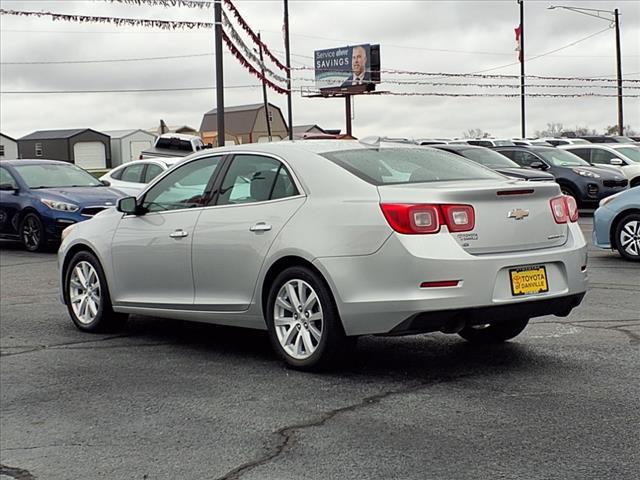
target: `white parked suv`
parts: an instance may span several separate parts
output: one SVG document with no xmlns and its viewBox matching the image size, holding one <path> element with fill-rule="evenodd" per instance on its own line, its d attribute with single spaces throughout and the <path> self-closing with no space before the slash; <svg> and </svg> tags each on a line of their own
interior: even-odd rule
<svg viewBox="0 0 640 480">
<path fill-rule="evenodd" d="M 165 157 L 161 158 L 153 158 L 128 162 L 113 169 L 100 177 L 100 181 L 107 181 L 113 187 L 131 196 L 136 196 L 151 181 L 175 164 L 184 159 L 184 157 Z"/>
<path fill-rule="evenodd" d="M 632 144 L 606 143 L 608 144 L 566 145 L 559 146 L 559 148 L 567 150 L 594 165 L 599 166 L 608 166 L 622 172 L 629 180 L 630 187 L 640 186 L 640 147 Z"/>
</svg>

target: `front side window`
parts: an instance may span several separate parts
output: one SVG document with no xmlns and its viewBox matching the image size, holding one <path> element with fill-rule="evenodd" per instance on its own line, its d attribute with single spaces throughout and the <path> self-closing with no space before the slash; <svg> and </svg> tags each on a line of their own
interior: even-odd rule
<svg viewBox="0 0 640 480">
<path fill-rule="evenodd" d="M 521 166 L 526 167 L 530 167 L 532 163 L 537 162 L 541 162 L 541 160 L 533 154 L 529 152 L 520 150 L 516 150 L 512 151 L 502 151 L 500 152 L 508 157 Z"/>
<path fill-rule="evenodd" d="M 518 168 L 519 165 L 500 154 L 492 150 L 486 149 L 482 149 L 468 148 L 459 152 L 465 157 L 475 161 L 489 168 Z"/>
<path fill-rule="evenodd" d="M 589 163 L 585 161 L 581 158 L 565 150 L 557 149 L 551 149 L 547 150 L 541 150 L 537 153 L 548 162 L 555 166 L 563 167 L 570 166 L 589 166 Z"/>
<path fill-rule="evenodd" d="M 17 183 L 13 176 L 11 174 L 6 168 L 2 167 L 0 167 L 0 184 L 8 184 L 17 189 L 18 187 Z"/>
<path fill-rule="evenodd" d="M 140 183 L 140 178 L 145 165 L 146 164 L 140 163 L 142 164 L 137 164 L 131 165 L 125 168 L 121 175 L 120 180 L 128 182 Z"/>
<path fill-rule="evenodd" d="M 281 162 L 271 158 L 258 155 L 236 155 L 233 160 L 225 176 L 220 189 L 220 193 L 217 203 L 219 205 L 252 203 L 289 197 L 299 194 L 288 172 Z"/>
<path fill-rule="evenodd" d="M 445 181 L 490 179 L 503 178 L 503 176 L 462 157 L 451 153 L 434 149 L 418 148 L 383 148 L 379 149 L 360 149 L 336 151 L 321 155 L 362 179 L 374 185 L 402 184 Z"/>
<path fill-rule="evenodd" d="M 640 163 L 640 148 L 633 146 L 627 146 L 618 148 L 615 149 L 626 157 L 634 162 Z"/>
<path fill-rule="evenodd" d="M 166 176 L 151 188 L 144 197 L 142 204 L 143 209 L 149 212 L 155 212 L 200 207 L 205 205 L 209 200 L 210 193 L 207 189 L 221 162 L 221 156 L 203 158 L 187 163 Z"/>
<path fill-rule="evenodd" d="M 40 164 L 33 164 L 15 165 L 14 168 L 22 178 L 29 188 L 48 188 L 71 187 L 99 187 L 104 186 L 101 182 L 81 168 L 71 164 L 63 164 L 44 163 Z"/>
</svg>

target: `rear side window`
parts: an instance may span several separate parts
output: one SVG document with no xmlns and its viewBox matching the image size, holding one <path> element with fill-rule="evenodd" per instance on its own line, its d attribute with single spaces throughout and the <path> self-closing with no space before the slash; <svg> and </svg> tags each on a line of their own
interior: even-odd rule
<svg viewBox="0 0 640 480">
<path fill-rule="evenodd" d="M 143 183 L 148 183 L 164 171 L 160 166 L 153 164 L 148 164 L 145 174 L 144 178 Z"/>
<path fill-rule="evenodd" d="M 288 197 L 298 194 L 297 189 L 285 167 L 278 160 L 258 155 L 236 155 L 233 160 L 225 176 L 220 189 L 220 193 L 217 203 L 219 205 L 252 203 Z"/>
<path fill-rule="evenodd" d="M 578 149 L 569 149 L 568 151 L 573 154 L 578 156 L 584 160 L 588 162 L 590 161 L 590 149 L 587 149 L 582 148 Z"/>
<path fill-rule="evenodd" d="M 125 168 L 121 175 L 120 180 L 130 182 L 137 183 L 141 182 L 140 178 L 141 178 L 142 171 L 144 168 L 145 164 L 135 164 Z"/>
<path fill-rule="evenodd" d="M 322 155 L 360 178 L 374 185 L 402 184 L 462 180 L 473 180 L 503 178 L 502 176 L 460 156 L 439 150 L 424 148 L 383 148 L 381 149 L 366 149 L 348 150 L 326 153 Z"/>
</svg>

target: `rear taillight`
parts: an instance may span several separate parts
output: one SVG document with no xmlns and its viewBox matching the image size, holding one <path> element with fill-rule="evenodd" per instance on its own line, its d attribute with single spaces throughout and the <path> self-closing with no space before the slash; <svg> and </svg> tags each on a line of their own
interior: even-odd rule
<svg viewBox="0 0 640 480">
<path fill-rule="evenodd" d="M 386 204 L 382 203 L 381 208 L 388 223 L 396 232 L 406 234 L 430 234 L 439 232 L 442 225 L 446 225 L 450 232 L 459 232 L 472 230 L 475 225 L 475 216 L 473 207 L 469 205 L 457 205 L 409 204 Z"/>
<path fill-rule="evenodd" d="M 473 230 L 475 223 L 475 216 L 473 207 L 469 205 L 441 205 L 447 225 L 450 232 L 461 232 Z"/>
<path fill-rule="evenodd" d="M 439 209 L 437 205 L 409 204 L 381 204 L 382 211 L 390 226 L 397 232 L 407 234 L 423 234 L 436 233 L 440 230 L 441 218 Z"/>
<path fill-rule="evenodd" d="M 565 198 L 569 220 L 572 222 L 576 222 L 578 220 L 579 216 L 577 203 L 574 197 L 569 196 L 565 196 Z"/>
<path fill-rule="evenodd" d="M 564 195 L 562 196 L 553 198 L 550 202 L 552 213 L 557 224 L 567 223 L 568 221 L 575 222 L 578 220 L 578 210 L 576 201 L 573 197 Z"/>
</svg>

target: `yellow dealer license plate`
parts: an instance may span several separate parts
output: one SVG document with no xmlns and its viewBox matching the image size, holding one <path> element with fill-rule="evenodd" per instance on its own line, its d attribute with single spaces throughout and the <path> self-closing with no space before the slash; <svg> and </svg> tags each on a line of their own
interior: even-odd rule
<svg viewBox="0 0 640 480">
<path fill-rule="evenodd" d="M 549 291 L 547 280 L 546 270 L 544 266 L 532 266 L 522 268 L 510 269 L 511 287 L 512 294 L 515 296 L 528 295 L 547 292 Z"/>
</svg>

